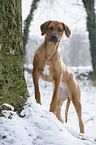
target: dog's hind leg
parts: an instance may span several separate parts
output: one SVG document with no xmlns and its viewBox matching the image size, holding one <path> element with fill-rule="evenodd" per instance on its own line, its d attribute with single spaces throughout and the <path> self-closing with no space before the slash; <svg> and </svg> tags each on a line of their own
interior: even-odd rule
<svg viewBox="0 0 96 145">
<path fill-rule="evenodd" d="M 72 101 L 77 113 L 79 121 L 80 133 L 84 133 L 84 125 L 82 119 L 82 111 L 81 113 L 82 109 L 80 100 L 76 97 L 75 96 L 72 100 Z"/>
<path fill-rule="evenodd" d="M 61 116 L 61 109 L 63 102 L 60 102 L 58 99 L 57 103 L 57 107 L 56 116 L 58 119 L 59 120 L 63 123 L 63 120 Z"/>
<path fill-rule="evenodd" d="M 67 122 L 68 114 L 68 112 L 70 104 L 70 99 L 68 98 L 65 111 L 65 122 Z"/>
</svg>

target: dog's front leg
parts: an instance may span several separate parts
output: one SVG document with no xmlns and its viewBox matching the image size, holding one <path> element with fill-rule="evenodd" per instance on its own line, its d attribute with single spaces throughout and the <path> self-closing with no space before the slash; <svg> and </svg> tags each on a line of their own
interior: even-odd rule
<svg viewBox="0 0 96 145">
<path fill-rule="evenodd" d="M 54 90 L 52 100 L 50 106 L 50 112 L 56 113 L 57 105 L 58 96 L 60 84 L 61 78 L 61 76 L 55 79 L 54 87 Z"/>
<path fill-rule="evenodd" d="M 32 75 L 33 73 L 33 79 L 34 85 L 35 89 L 34 87 L 35 91 L 35 98 L 37 103 L 41 104 L 40 94 L 39 89 L 39 72 L 36 68 L 36 71 L 33 67 Z"/>
</svg>

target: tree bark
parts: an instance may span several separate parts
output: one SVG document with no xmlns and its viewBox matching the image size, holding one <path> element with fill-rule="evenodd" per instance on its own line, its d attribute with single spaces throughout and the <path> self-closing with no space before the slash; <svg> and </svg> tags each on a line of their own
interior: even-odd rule
<svg viewBox="0 0 96 145">
<path fill-rule="evenodd" d="M 96 79 L 96 16 L 95 11 L 94 0 L 82 0 L 84 4 L 85 10 L 86 8 L 87 16 L 87 29 L 89 33 L 90 48 L 91 56 L 92 60 L 93 74 L 93 79 Z"/>
<path fill-rule="evenodd" d="M 24 22 L 25 25 L 24 28 L 23 32 L 24 30 L 23 35 L 23 43 L 24 55 L 25 53 L 25 49 L 28 39 L 29 28 L 32 20 L 33 20 L 34 12 L 37 8 L 37 5 L 40 0 L 33 0 L 31 5 L 31 9 L 29 14 L 25 21 Z"/>
<path fill-rule="evenodd" d="M 1 40 L 0 44 L 1 48 L 0 55 L 0 62 L 1 66 L 0 71 L 0 102 L 1 116 L 2 114 L 3 104 L 6 103 L 10 104 L 10 105 L 14 106 L 14 110 L 19 112 L 20 113 L 24 106 L 28 96 L 28 92 L 24 75 L 23 58 L 23 50 L 22 31 L 22 24 L 21 5 L 21 0 L 1 0 L 1 23 L 0 27 L 1 31 Z"/>
</svg>

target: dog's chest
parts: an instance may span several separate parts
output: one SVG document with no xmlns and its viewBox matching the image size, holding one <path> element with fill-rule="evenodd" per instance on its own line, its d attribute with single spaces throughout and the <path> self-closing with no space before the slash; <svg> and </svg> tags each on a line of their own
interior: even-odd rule
<svg viewBox="0 0 96 145">
<path fill-rule="evenodd" d="M 42 73 L 45 75 L 49 75 L 49 67 L 51 66 L 47 65 L 44 67 L 44 71 Z"/>
</svg>

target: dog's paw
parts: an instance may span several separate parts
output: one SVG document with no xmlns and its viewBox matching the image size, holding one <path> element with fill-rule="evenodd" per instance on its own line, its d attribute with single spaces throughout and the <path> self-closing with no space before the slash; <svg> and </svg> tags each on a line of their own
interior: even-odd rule
<svg viewBox="0 0 96 145">
<path fill-rule="evenodd" d="M 49 111 L 54 113 L 56 116 L 56 109 L 54 107 L 50 107 L 50 110 Z"/>
<path fill-rule="evenodd" d="M 64 122 L 62 118 L 61 118 L 59 119 L 58 119 L 63 125 Z"/>
<path fill-rule="evenodd" d="M 56 114 L 56 112 L 49 110 L 49 112 L 52 112 L 55 116 Z"/>
<path fill-rule="evenodd" d="M 54 112 L 52 113 L 56 115 L 56 112 Z"/>
<path fill-rule="evenodd" d="M 42 105 L 40 101 L 37 102 L 36 100 L 36 102 L 41 105 Z"/>
</svg>

